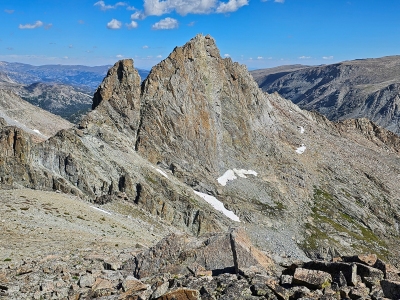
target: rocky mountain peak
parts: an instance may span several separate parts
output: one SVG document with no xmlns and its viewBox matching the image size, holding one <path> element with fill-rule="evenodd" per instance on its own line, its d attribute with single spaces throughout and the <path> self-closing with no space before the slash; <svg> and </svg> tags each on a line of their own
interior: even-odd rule
<svg viewBox="0 0 400 300">
<path fill-rule="evenodd" d="M 108 72 L 103 81 L 94 94 L 92 107 L 93 111 L 84 118 L 79 126 L 85 128 L 93 124 L 105 124 L 120 131 L 124 131 L 135 139 L 140 117 L 140 85 L 141 81 L 140 76 L 134 66 L 132 59 L 125 59 L 117 62 Z"/>
<path fill-rule="evenodd" d="M 233 164 L 238 164 L 245 159 L 246 153 L 251 152 L 256 133 L 255 130 L 267 127 L 273 123 L 272 110 L 269 102 L 257 86 L 245 67 L 221 57 L 213 39 L 209 36 L 198 35 L 182 47 L 176 47 L 169 57 L 154 67 L 143 84 L 141 114 L 142 118 L 136 145 L 137 151 L 154 163 L 160 163 L 168 167 L 174 166 L 189 173 L 202 173 L 206 170 L 215 176 Z"/>
</svg>

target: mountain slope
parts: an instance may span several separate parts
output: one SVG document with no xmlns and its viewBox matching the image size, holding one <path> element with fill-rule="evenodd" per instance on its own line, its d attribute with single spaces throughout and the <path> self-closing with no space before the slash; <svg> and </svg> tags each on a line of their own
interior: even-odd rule
<svg viewBox="0 0 400 300">
<path fill-rule="evenodd" d="M 379 125 L 399 134 L 400 130 L 399 120 L 400 88 L 400 56 L 391 56 L 382 58 L 348 61 L 337 64 L 305 68 L 286 72 L 265 69 L 267 75 L 259 77 L 262 70 L 252 72 L 261 88 L 265 91 L 271 93 L 276 91 L 284 97 L 292 101 L 304 109 L 317 111 L 325 115 L 331 120 L 335 121 L 353 118 L 367 118 Z"/>
<path fill-rule="evenodd" d="M 74 125 L 58 116 L 54 115 L 49 112 L 39 108 L 25 101 L 12 92 L 0 89 L 0 118 L 3 118 L 8 126 L 15 126 L 22 129 L 30 134 L 38 141 L 42 141 L 54 135 L 59 131 L 63 129 L 71 128 Z"/>
<path fill-rule="evenodd" d="M 313 258 L 372 251 L 394 262 L 400 262 L 398 220 L 400 188 L 396 180 L 400 170 L 399 137 L 365 119 L 333 123 L 320 114 L 305 111 L 276 94 L 266 94 L 261 91 L 245 67 L 221 57 L 213 39 L 209 36 L 198 35 L 182 47 L 176 47 L 169 57 L 153 68 L 148 77 L 142 84 L 131 60 L 118 61 L 108 72 L 93 98 L 93 109 L 76 128 L 61 131 L 55 136 L 38 145 L 32 145 L 21 130 L 6 126 L 0 133 L 0 174 L 2 187 L 23 186 L 37 189 L 54 190 L 70 193 L 100 204 L 123 199 L 163 219 L 166 225 L 196 235 L 209 232 L 226 231 L 228 227 L 243 227 L 255 245 L 275 255 L 305 259 L 305 253 Z"/>
</svg>

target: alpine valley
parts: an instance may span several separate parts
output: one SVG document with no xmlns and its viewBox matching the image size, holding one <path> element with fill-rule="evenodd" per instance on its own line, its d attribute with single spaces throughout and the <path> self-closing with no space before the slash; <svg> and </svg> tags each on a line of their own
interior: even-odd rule
<svg viewBox="0 0 400 300">
<path fill-rule="evenodd" d="M 0 216 L 0 294 L 8 299 L 338 299 L 400 299 L 399 243 L 400 203 L 400 139 L 397 135 L 365 118 L 332 122 L 322 114 L 303 110 L 277 93 L 264 93 L 246 67 L 221 56 L 213 37 L 198 35 L 181 47 L 176 47 L 168 57 L 153 68 L 143 82 L 131 59 L 121 60 L 111 67 L 92 98 L 92 110 L 75 126 L 68 123 L 42 139 L 35 138 L 27 128 L 43 131 L 36 125 L 16 126 L 3 116 L 0 132 Z M 310 67 L 294 66 L 289 72 L 310 72 Z M 2 91 L 0 97 L 18 98 L 14 93 Z M 29 109 L 25 109 L 25 120 L 29 119 Z"/>
</svg>

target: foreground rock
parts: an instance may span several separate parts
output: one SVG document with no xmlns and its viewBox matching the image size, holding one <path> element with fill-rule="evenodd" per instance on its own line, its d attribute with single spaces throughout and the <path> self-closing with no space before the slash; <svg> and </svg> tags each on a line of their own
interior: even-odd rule
<svg viewBox="0 0 400 300">
<path fill-rule="evenodd" d="M 105 256 L 92 250 L 68 256 L 55 255 L 11 263 L 0 269 L 0 295 L 9 299 L 137 299 L 147 300 L 156 299 L 162 300 L 245 299 L 380 299 L 398 299 L 400 291 L 400 282 L 389 280 L 378 267 L 398 272 L 391 266 L 378 259 L 374 265 L 370 267 L 367 263 L 351 262 L 338 263 L 325 261 L 288 261 L 278 266 L 264 254 L 264 260 L 270 261 L 267 266 L 254 259 L 253 251 L 258 250 L 253 245 L 247 244 L 252 251 L 243 251 L 236 257 L 225 241 L 229 238 L 236 245 L 240 237 L 245 237 L 244 232 L 235 230 L 225 234 L 200 236 L 196 244 L 194 237 L 172 235 L 164 239 L 151 248 L 133 256 L 131 250 L 115 251 Z M 347 272 L 350 265 L 354 272 L 354 281 L 348 283 L 342 274 Z M 240 261 L 242 262 L 241 268 L 234 268 Z M 370 276 L 366 276 L 365 267 L 369 270 Z M 115 262 L 114 268 L 110 262 Z M 341 256 L 340 260 L 347 259 Z M 219 247 L 219 251 L 214 250 Z"/>
<path fill-rule="evenodd" d="M 154 247 L 136 257 L 130 264 L 134 266 L 134 272 L 135 277 L 140 278 L 154 276 L 160 273 L 204 275 L 216 275 L 224 273 L 242 274 L 250 267 L 256 268 L 260 272 L 274 273 L 274 264 L 271 258 L 253 246 L 246 236 L 243 230 L 233 230 L 227 234 L 211 234 L 199 237 L 191 237 L 187 235 L 175 235 L 169 236 L 164 239 Z"/>
</svg>

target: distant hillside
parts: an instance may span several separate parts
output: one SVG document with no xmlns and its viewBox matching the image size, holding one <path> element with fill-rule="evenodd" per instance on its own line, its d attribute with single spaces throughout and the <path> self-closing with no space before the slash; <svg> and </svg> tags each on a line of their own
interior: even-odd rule
<svg viewBox="0 0 400 300">
<path fill-rule="evenodd" d="M 42 141 L 56 134 L 59 130 L 64 129 L 71 128 L 73 124 L 63 119 L 25 101 L 15 94 L 13 92 L 0 89 L 0 118 L 4 119 L 7 125 L 16 126 L 33 136 L 36 141 Z"/>
<path fill-rule="evenodd" d="M 381 58 L 348 61 L 336 64 L 312 67 L 299 66 L 297 70 L 292 66 L 252 71 L 252 75 L 263 90 L 269 93 L 277 92 L 301 107 L 308 110 L 315 110 L 325 115 L 331 120 L 336 121 L 345 119 L 366 117 L 379 125 L 388 129 L 400 135 L 400 56 L 389 56 Z"/>
<path fill-rule="evenodd" d="M 91 67 L 78 65 L 74 66 L 58 65 L 33 66 L 28 64 L 16 63 L 0 62 L 0 88 L 11 91 L 32 104 L 64 118 L 71 122 L 76 123 L 80 121 L 81 117 L 91 110 L 92 98 L 95 91 L 105 77 L 110 66 L 103 66 Z M 147 76 L 149 71 L 139 69 L 138 71 L 143 81 Z"/>
</svg>

